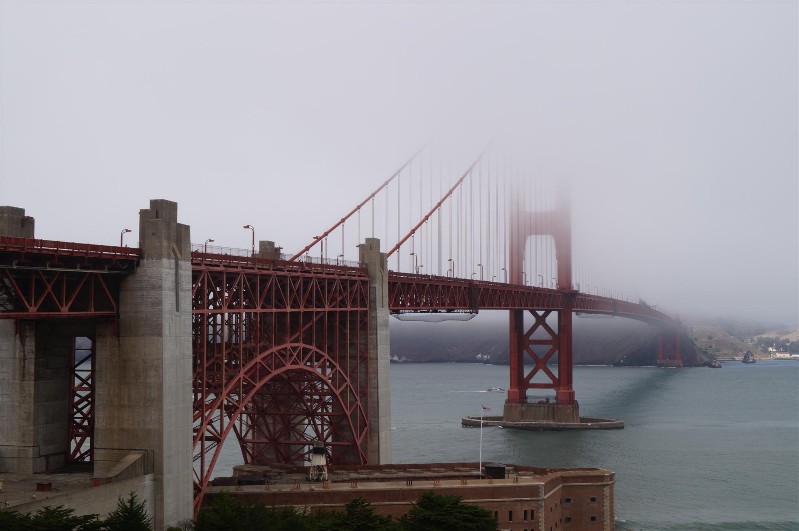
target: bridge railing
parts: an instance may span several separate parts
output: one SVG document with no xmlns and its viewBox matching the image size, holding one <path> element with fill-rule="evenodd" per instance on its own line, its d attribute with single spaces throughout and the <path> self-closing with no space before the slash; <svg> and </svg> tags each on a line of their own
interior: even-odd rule
<svg viewBox="0 0 799 531">
<path fill-rule="evenodd" d="M 291 255 L 282 252 L 277 260 L 254 255 L 251 249 L 247 249 L 206 245 L 202 244 L 191 244 L 192 260 L 195 264 L 220 267 L 241 268 L 272 269 L 304 271 L 312 271 L 344 273 L 358 270 L 360 275 L 366 270 L 359 263 L 351 261 L 313 257 L 305 255 L 294 261 L 290 261 Z"/>
<path fill-rule="evenodd" d="M 90 244 L 39 239 L 4 236 L 0 236 L 0 251 L 7 251 L 21 253 L 51 254 L 57 256 L 65 256 L 86 257 L 106 259 L 121 259 L 138 260 L 141 256 L 141 250 L 137 248 Z"/>
</svg>

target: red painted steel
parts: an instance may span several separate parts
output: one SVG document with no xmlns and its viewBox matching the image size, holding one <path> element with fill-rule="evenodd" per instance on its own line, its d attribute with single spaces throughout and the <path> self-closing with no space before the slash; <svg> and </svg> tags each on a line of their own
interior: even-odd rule
<svg viewBox="0 0 799 531">
<path fill-rule="evenodd" d="M 93 338 L 73 338 L 71 358 L 71 390 L 70 411 L 68 428 L 69 450 L 67 461 L 72 463 L 93 461 L 94 440 L 94 407 L 95 389 L 94 385 L 95 365 L 95 343 Z"/>
<path fill-rule="evenodd" d="M 679 321 L 647 305 L 574 291 L 566 291 L 530 286 L 429 275 L 418 275 L 389 272 L 389 307 L 392 312 L 412 311 L 417 312 L 475 311 L 484 310 L 561 310 L 566 307 L 568 298 L 573 298 L 571 308 L 573 312 L 611 315 L 629 318 L 668 328 L 679 327 Z"/>
<path fill-rule="evenodd" d="M 132 272 L 141 255 L 140 249 L 64 242 L 28 238 L 0 237 L 0 318 L 13 319 L 38 319 L 104 317 L 116 317 L 118 313 L 118 289 L 122 276 Z"/>
<path fill-rule="evenodd" d="M 368 455 L 368 386 L 369 282 L 365 269 L 324 266 L 309 268 L 295 262 L 275 261 L 247 269 L 242 261 L 237 267 L 210 265 L 223 260 L 195 254 L 193 266 L 194 429 L 196 504 L 198 508 L 225 440 L 232 433 L 238 439 L 245 463 L 302 463 L 307 457 L 311 440 L 325 441 L 332 464 L 364 464 Z"/>
<path fill-rule="evenodd" d="M 658 336 L 658 347 L 657 366 L 682 366 L 683 362 L 681 354 L 681 348 L 680 329 L 672 330 L 661 330 Z"/>
<path fill-rule="evenodd" d="M 135 248 L 100 245 L 18 237 L 0 236 L 0 252 L 13 252 L 16 256 L 35 255 L 48 255 L 58 257 L 96 258 L 109 261 L 120 260 L 138 260 L 141 256 L 141 249 Z"/>
</svg>

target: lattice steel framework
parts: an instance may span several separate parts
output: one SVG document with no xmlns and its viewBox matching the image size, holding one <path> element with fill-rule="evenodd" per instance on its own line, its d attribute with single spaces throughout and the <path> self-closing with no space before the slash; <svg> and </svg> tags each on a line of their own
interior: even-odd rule
<svg viewBox="0 0 799 531">
<path fill-rule="evenodd" d="M 323 268 L 299 270 L 296 263 L 271 262 L 272 266 L 258 265 L 236 269 L 204 261 L 206 257 L 196 254 L 193 267 L 194 436 L 196 503 L 198 509 L 225 440 L 233 432 L 241 448 L 245 464 L 302 463 L 307 457 L 311 440 L 325 441 L 331 464 L 364 464 L 368 454 L 368 386 L 369 282 L 364 268 Z"/>
<path fill-rule="evenodd" d="M 93 338 L 81 337 L 75 337 L 73 341 L 71 360 L 71 390 L 70 411 L 68 427 L 69 445 L 69 452 L 67 460 L 72 463 L 93 461 L 94 440 L 93 442 L 95 387 L 94 383 L 95 365 L 95 343 Z"/>
<path fill-rule="evenodd" d="M 141 255 L 140 249 L 136 249 L 14 237 L 0 237 L 0 318 L 30 319 L 55 318 L 118 317 L 119 284 L 123 276 L 132 272 Z"/>
</svg>

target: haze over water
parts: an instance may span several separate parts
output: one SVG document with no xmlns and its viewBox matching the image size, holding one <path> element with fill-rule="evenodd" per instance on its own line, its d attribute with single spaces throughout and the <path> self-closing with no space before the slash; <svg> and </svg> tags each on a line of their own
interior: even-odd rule
<svg viewBox="0 0 799 531">
<path fill-rule="evenodd" d="M 546 467 L 604 467 L 616 472 L 616 516 L 619 529 L 799 529 L 799 363 L 787 361 L 745 365 L 738 362 L 725 363 L 722 369 L 697 368 L 675 369 L 591 367 L 575 367 L 575 386 L 583 415 L 613 417 L 626 421 L 624 430 L 572 432 L 537 432 L 490 428 L 484 429 L 483 460 Z M 482 403 L 492 408 L 491 414 L 501 414 L 505 394 L 484 392 L 490 387 L 507 387 L 508 367 L 470 364 L 392 364 L 392 441 L 394 462 L 478 461 L 479 429 L 461 428 L 460 417 L 479 414 Z"/>
</svg>

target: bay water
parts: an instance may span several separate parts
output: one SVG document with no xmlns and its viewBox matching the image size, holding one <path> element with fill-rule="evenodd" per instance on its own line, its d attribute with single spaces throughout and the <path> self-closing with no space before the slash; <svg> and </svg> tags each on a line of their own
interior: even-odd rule
<svg viewBox="0 0 799 531">
<path fill-rule="evenodd" d="M 799 530 L 799 361 L 763 361 L 750 365 L 727 361 L 721 369 L 701 368 L 662 369 L 650 367 L 607 367 L 577 366 L 574 372 L 574 385 L 582 416 L 619 418 L 625 422 L 624 430 L 543 432 L 494 428 L 483 429 L 483 461 L 544 467 L 601 467 L 615 471 L 617 529 L 640 530 Z M 478 461 L 480 429 L 461 427 L 461 416 L 479 416 L 483 405 L 491 409 L 486 415 L 501 415 L 506 393 L 487 390 L 508 385 L 509 367 L 477 364 L 404 363 L 391 365 L 392 427 L 392 456 L 394 463 Z M 227 442 L 214 475 L 226 475 L 242 459 L 234 441 Z"/>
<path fill-rule="evenodd" d="M 618 529 L 676 530 L 765 529 L 799 529 L 799 362 L 766 361 L 751 365 L 734 362 L 724 363 L 722 369 L 698 368 L 666 369 L 653 368 L 575 367 L 574 385 L 582 416 L 619 418 L 625 422 L 624 430 L 551 431 L 545 432 L 492 428 L 483 428 L 482 460 L 543 467 L 603 467 L 616 473 L 616 513 Z M 461 416 L 479 416 L 483 405 L 492 409 L 491 415 L 501 415 L 505 393 L 486 391 L 493 387 L 507 387 L 509 367 L 472 364 L 392 364 L 392 445 L 394 462 L 477 461 L 479 453 L 479 428 L 461 428 Z"/>
</svg>

